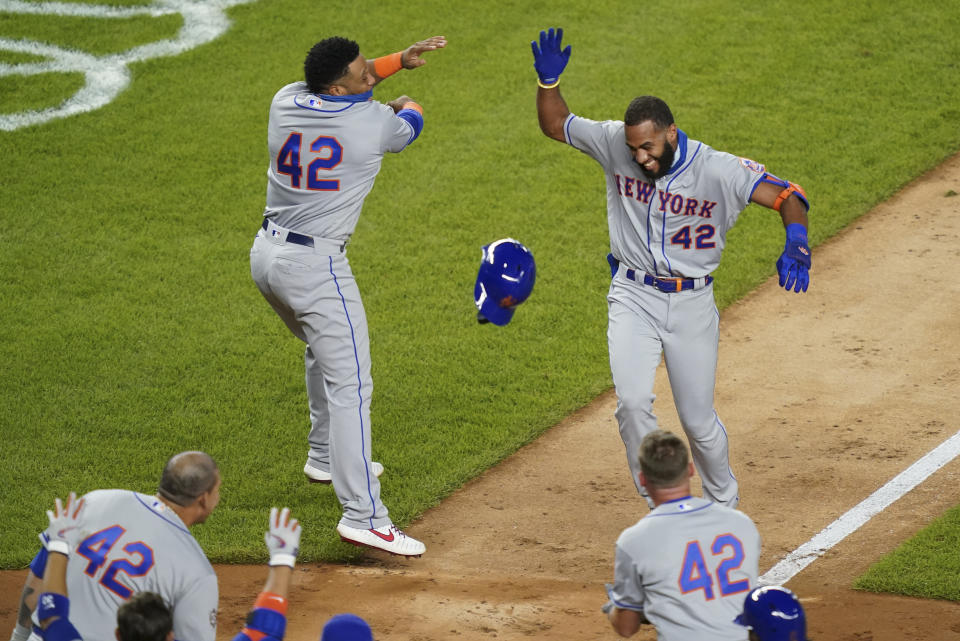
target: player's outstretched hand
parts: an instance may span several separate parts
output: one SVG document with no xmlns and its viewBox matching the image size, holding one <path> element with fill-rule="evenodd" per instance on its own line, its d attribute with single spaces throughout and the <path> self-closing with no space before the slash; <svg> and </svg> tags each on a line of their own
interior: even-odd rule
<svg viewBox="0 0 960 641">
<path fill-rule="evenodd" d="M 265 540 L 270 556 L 269 566 L 284 565 L 294 567 L 299 548 L 299 543 L 302 530 L 299 526 L 298 520 L 290 517 L 290 509 L 285 507 L 281 509 L 274 507 L 270 511 L 269 524 L 269 529 L 265 534 Z"/>
<path fill-rule="evenodd" d="M 436 36 L 420 41 L 410 46 L 403 51 L 401 57 L 401 62 L 404 69 L 413 69 L 425 64 L 426 60 L 422 56 L 423 53 L 434 50 L 444 48 L 447 43 L 445 36 Z"/>
<path fill-rule="evenodd" d="M 68 555 L 73 548 L 80 531 L 79 518 L 85 504 L 82 498 L 78 501 L 75 492 L 70 492 L 65 506 L 59 497 L 55 499 L 55 509 L 46 511 L 49 521 L 49 525 L 44 534 L 45 545 L 47 550 L 51 552 L 57 552 Z"/>
<path fill-rule="evenodd" d="M 779 284 L 788 291 L 792 289 L 796 292 L 806 292 L 809 285 L 809 270 L 811 266 L 811 253 L 808 245 L 806 228 L 797 222 L 787 226 L 785 247 L 776 265 L 779 276 Z"/>
<path fill-rule="evenodd" d="M 552 29 L 540 32 L 539 48 L 536 41 L 530 41 L 534 58 L 534 66 L 541 84 L 552 85 L 558 82 L 560 76 L 568 62 L 571 54 L 571 45 L 561 50 L 563 32 L 562 28 Z"/>
</svg>

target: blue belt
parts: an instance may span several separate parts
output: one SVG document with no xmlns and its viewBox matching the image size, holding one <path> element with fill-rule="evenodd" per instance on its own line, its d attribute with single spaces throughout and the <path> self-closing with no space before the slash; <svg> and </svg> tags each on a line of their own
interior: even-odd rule
<svg viewBox="0 0 960 641">
<path fill-rule="evenodd" d="M 644 272 L 640 272 L 632 269 L 627 269 L 625 273 L 627 278 L 636 282 L 641 282 L 646 285 L 655 287 L 661 291 L 667 293 L 672 293 L 697 288 L 697 281 L 702 279 L 667 278 L 655 277 Z M 703 280 L 702 288 L 713 282 L 713 276 L 706 276 Z"/>
<path fill-rule="evenodd" d="M 286 237 L 286 241 L 308 247 L 314 247 L 314 239 L 310 236 L 301 234 L 292 231 L 288 231 Z M 266 231 L 268 228 L 268 219 L 264 218 L 262 225 L 262 229 Z"/>
</svg>

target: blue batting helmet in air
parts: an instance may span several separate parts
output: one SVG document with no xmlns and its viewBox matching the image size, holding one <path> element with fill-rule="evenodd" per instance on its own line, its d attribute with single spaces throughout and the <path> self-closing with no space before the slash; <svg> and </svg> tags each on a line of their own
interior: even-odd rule
<svg viewBox="0 0 960 641">
<path fill-rule="evenodd" d="M 743 613 L 735 618 L 734 622 L 752 629 L 759 641 L 806 641 L 806 625 L 803 607 L 793 592 L 786 588 L 778 586 L 764 586 L 752 589 L 745 598 Z"/>
<path fill-rule="evenodd" d="M 504 326 L 510 322 L 517 306 L 528 298 L 533 289 L 536 269 L 533 256 L 529 249 L 519 242 L 511 238 L 505 238 L 491 243 L 483 247 L 483 255 L 476 282 L 474 295 L 478 313 L 478 321 L 482 323 L 489 321 L 499 326 Z"/>
</svg>

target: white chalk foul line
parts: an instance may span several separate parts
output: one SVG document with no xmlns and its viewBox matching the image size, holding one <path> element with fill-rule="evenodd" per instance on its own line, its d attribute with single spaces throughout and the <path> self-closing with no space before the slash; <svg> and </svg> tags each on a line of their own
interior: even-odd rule
<svg viewBox="0 0 960 641">
<path fill-rule="evenodd" d="M 782 585 L 842 540 L 960 454 L 960 430 L 952 436 L 825 528 L 811 539 L 784 558 L 758 580 L 760 585 Z"/>
</svg>

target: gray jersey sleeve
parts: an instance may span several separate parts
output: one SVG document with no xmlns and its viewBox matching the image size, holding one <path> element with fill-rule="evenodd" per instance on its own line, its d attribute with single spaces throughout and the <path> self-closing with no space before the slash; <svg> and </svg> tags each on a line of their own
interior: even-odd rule
<svg viewBox="0 0 960 641">
<path fill-rule="evenodd" d="M 381 132 L 381 146 L 386 152 L 398 153 L 411 143 L 416 136 L 412 127 L 408 122 L 394 114 L 391 107 L 383 105 L 383 108 L 389 113 L 389 117 L 384 120 Z"/>
<path fill-rule="evenodd" d="M 641 581 L 642 574 L 633 558 L 617 543 L 615 550 L 614 583 L 609 592 L 609 598 L 617 608 L 643 612 L 644 590 Z"/>
<path fill-rule="evenodd" d="M 621 141 L 619 145 L 626 149 L 625 144 L 622 140 L 623 123 L 619 121 L 595 121 L 570 114 L 564 124 L 564 135 L 567 143 L 598 161 L 604 168 L 611 164 L 611 150 L 617 148 L 615 141 L 619 136 Z"/>
<path fill-rule="evenodd" d="M 765 171 L 764 166 L 746 158 L 741 158 L 728 153 L 709 148 L 708 153 L 711 160 L 703 166 L 709 173 L 708 179 L 712 182 L 721 185 L 723 192 L 723 201 L 726 205 L 720 210 L 728 213 L 723 218 L 725 232 L 732 228 L 742 210 L 748 206 L 753 193 L 760 181 Z"/>
<path fill-rule="evenodd" d="M 216 575 L 208 575 L 195 582 L 193 588 L 181 596 L 174 606 L 174 618 L 173 627 L 175 641 L 216 641 L 218 598 L 218 588 Z"/>
</svg>

